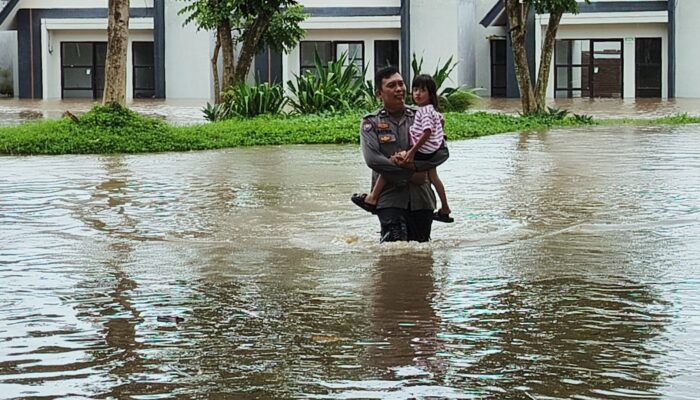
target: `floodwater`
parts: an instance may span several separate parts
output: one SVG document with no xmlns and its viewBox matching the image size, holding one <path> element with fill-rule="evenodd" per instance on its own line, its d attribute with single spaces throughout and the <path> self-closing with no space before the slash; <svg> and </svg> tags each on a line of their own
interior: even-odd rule
<svg viewBox="0 0 700 400">
<path fill-rule="evenodd" d="M 378 245 L 378 221 L 348 201 L 351 193 L 368 189 L 369 175 L 355 146 L 295 146 L 230 149 L 221 151 L 115 156 L 0 157 L 0 398 L 225 398 L 396 399 L 425 398 L 538 399 L 697 399 L 700 363 L 700 125 L 673 127 L 599 127 L 499 135 L 451 143 L 452 158 L 440 169 L 457 222 L 433 225 L 433 242 Z"/>
<path fill-rule="evenodd" d="M 623 117 L 646 118 L 657 118 L 674 114 L 685 113 L 695 116 L 700 116 L 700 99 L 679 99 L 563 99 L 551 100 L 549 106 L 569 110 L 576 113 L 590 115 L 596 118 L 618 118 Z M 41 118 L 60 118 L 65 111 L 81 113 L 89 110 L 95 103 L 91 101 L 79 100 L 21 100 L 9 98 L 0 98 L 0 125 L 10 125 Z M 206 102 L 197 100 L 134 100 L 128 106 L 139 113 L 158 117 L 176 125 L 187 125 L 206 122 L 201 110 Z M 484 98 L 475 105 L 476 110 L 517 114 L 522 110 L 520 99 Z"/>
</svg>

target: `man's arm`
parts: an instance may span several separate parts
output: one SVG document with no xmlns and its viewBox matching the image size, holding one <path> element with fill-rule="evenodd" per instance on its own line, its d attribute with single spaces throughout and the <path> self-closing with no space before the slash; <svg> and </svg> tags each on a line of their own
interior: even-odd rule
<svg viewBox="0 0 700 400">
<path fill-rule="evenodd" d="M 363 120 L 360 129 L 360 143 L 363 156 L 368 167 L 381 175 L 388 181 L 394 184 L 405 184 L 414 172 L 408 169 L 400 167 L 384 155 L 380 150 L 380 146 L 375 129 L 374 125 L 369 129 L 365 129 L 366 124 L 371 124 L 368 120 Z"/>
<path fill-rule="evenodd" d="M 415 168 L 416 171 L 427 171 L 437 167 L 445 162 L 449 157 L 449 152 L 447 147 L 443 146 L 432 156 L 430 160 L 414 160 Z"/>
</svg>

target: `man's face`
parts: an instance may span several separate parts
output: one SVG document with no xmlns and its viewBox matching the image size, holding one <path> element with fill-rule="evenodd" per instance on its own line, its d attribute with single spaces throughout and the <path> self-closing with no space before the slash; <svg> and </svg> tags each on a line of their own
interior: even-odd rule
<svg viewBox="0 0 700 400">
<path fill-rule="evenodd" d="M 380 89 L 377 93 L 378 96 L 382 101 L 386 109 L 390 111 L 401 111 L 405 106 L 405 90 L 406 90 L 402 76 L 398 73 L 382 80 L 382 84 Z"/>
</svg>

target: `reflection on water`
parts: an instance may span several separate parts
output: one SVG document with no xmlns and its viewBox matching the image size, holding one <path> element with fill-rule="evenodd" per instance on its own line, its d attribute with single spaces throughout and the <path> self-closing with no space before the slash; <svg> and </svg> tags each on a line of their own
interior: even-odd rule
<svg viewBox="0 0 700 400">
<path fill-rule="evenodd" d="M 617 399 L 622 398 L 695 398 L 695 383 L 700 377 L 700 302 L 697 298 L 700 257 L 700 127 L 599 127 L 497 136 L 451 143 L 452 159 L 440 169 L 455 205 L 456 224 L 435 225 L 431 244 L 378 244 L 377 221 L 348 202 L 349 194 L 366 188 L 370 179 L 355 146 L 293 146 L 125 156 L 0 157 L 0 397 L 179 398 L 523 398 Z"/>
</svg>

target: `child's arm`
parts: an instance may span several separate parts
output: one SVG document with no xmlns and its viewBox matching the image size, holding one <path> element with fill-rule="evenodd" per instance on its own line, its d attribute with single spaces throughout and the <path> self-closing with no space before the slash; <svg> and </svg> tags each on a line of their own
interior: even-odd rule
<svg viewBox="0 0 700 400">
<path fill-rule="evenodd" d="M 407 151 L 406 158 L 408 162 L 412 162 L 418 149 L 422 147 L 427 141 L 430 137 L 433 131 L 429 128 L 426 128 L 418 141 L 413 145 L 409 151 Z"/>
</svg>

